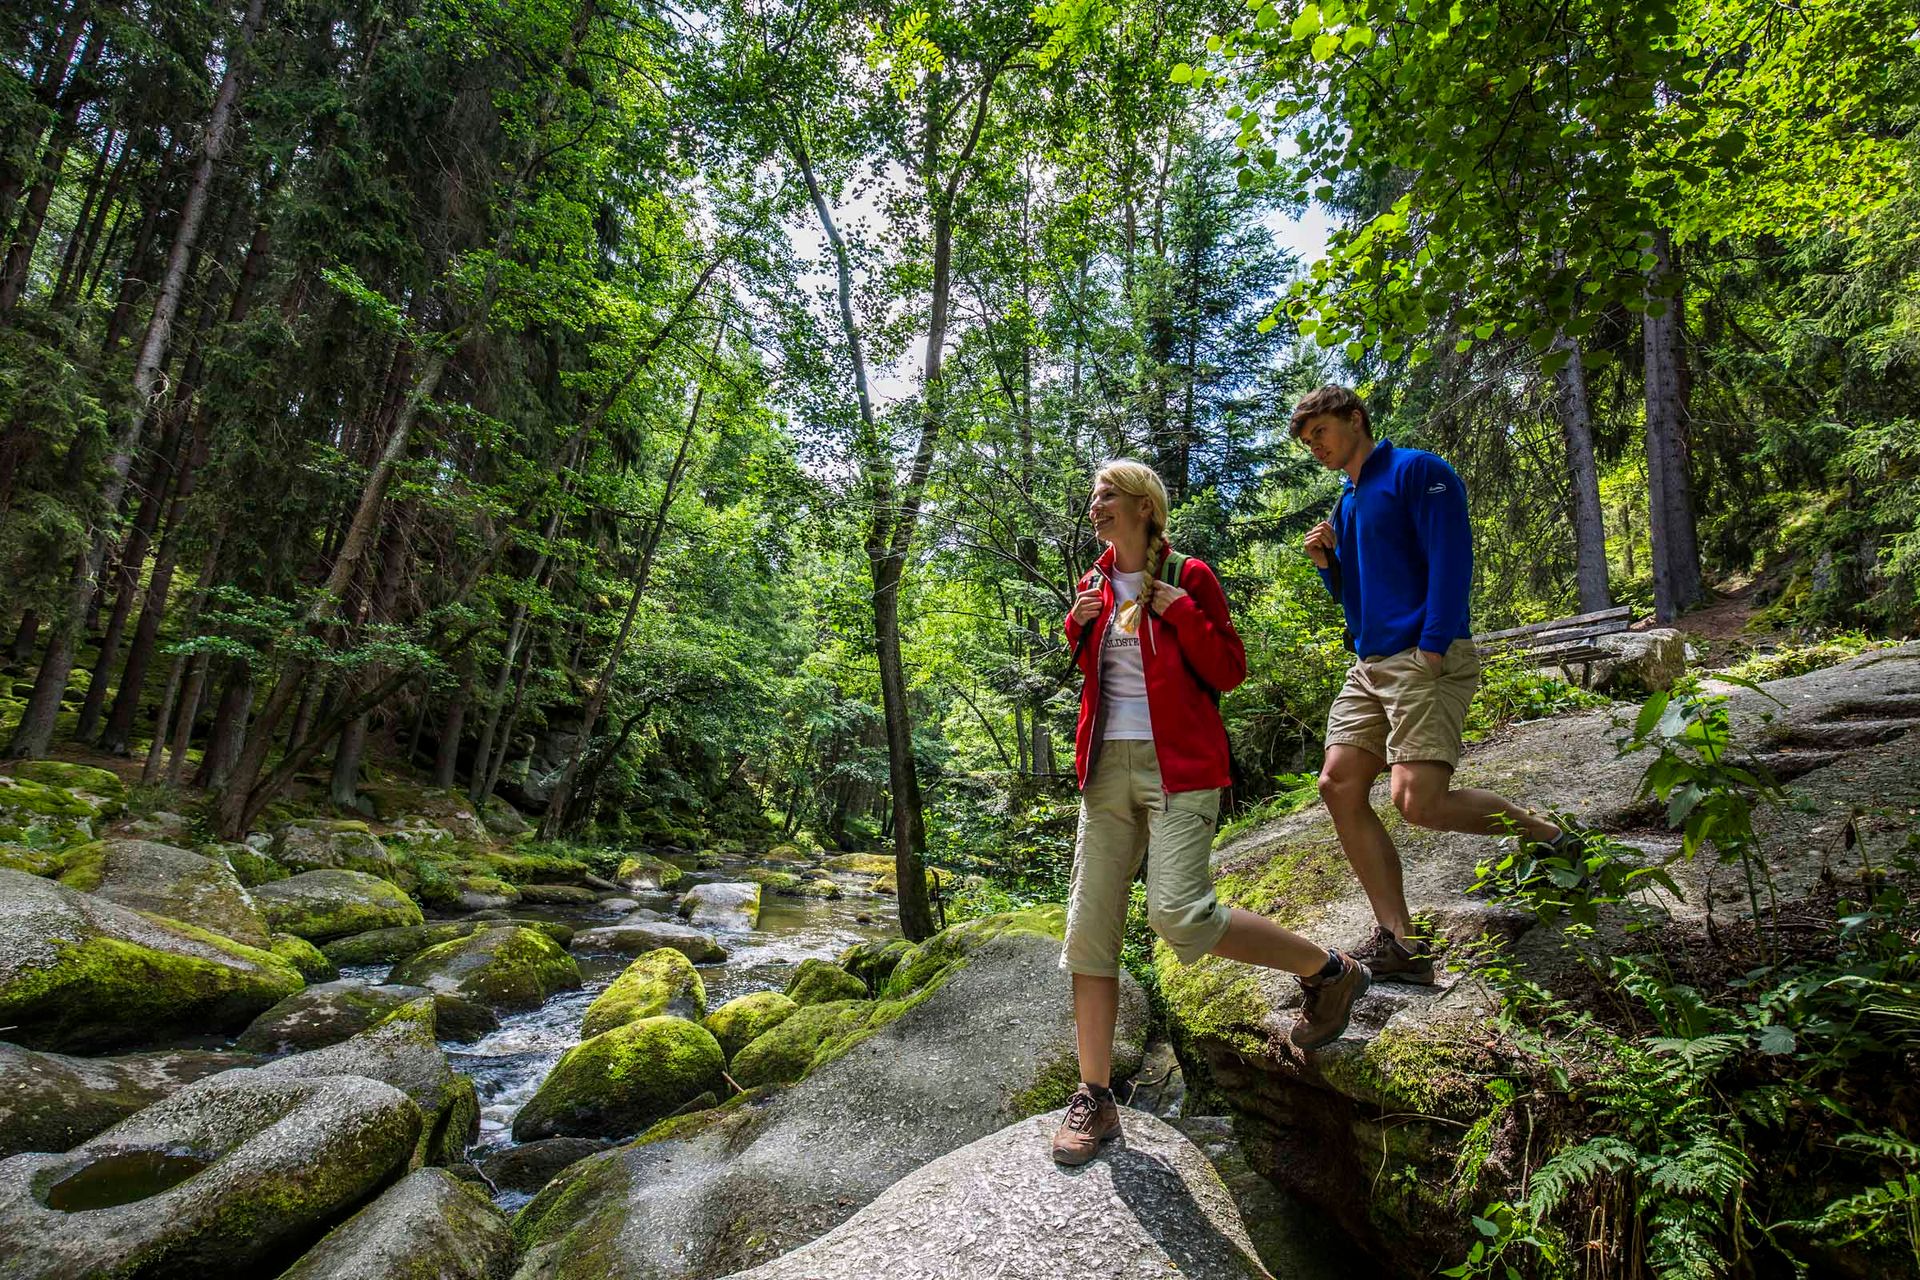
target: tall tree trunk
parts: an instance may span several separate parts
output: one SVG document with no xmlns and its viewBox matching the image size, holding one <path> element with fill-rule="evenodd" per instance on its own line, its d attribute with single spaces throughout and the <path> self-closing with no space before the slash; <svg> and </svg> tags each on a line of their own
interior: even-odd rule
<svg viewBox="0 0 1920 1280">
<path fill-rule="evenodd" d="M 98 27 L 94 29 L 78 69 L 62 95 L 61 113 L 48 140 L 38 179 L 30 190 L 12 240 L 0 265 L 0 316 L 12 311 L 24 294 L 29 279 L 31 262 L 54 191 L 63 175 L 67 153 L 77 131 L 79 115 L 88 94 L 88 83 L 103 46 Z"/>
<path fill-rule="evenodd" d="M 1576 544 L 1576 579 L 1580 613 L 1606 609 L 1612 604 L 1608 587 L 1604 516 L 1601 504 L 1593 440 L 1590 402 L 1579 341 L 1562 335 L 1556 340 L 1555 349 L 1567 352 L 1569 358 L 1555 376 L 1558 391 L 1559 415 L 1567 452 Z"/>
<path fill-rule="evenodd" d="M 454 787 L 461 738 L 471 694 L 473 675 L 468 673 L 450 701 L 439 732 L 432 777 L 433 785 L 446 790 Z"/>
<path fill-rule="evenodd" d="M 82 743 L 94 739 L 104 707 L 106 690 L 118 659 L 120 645 L 135 597 L 139 594 L 139 579 L 160 514 L 166 504 L 167 482 L 173 465 L 169 457 L 179 433 L 173 431 L 155 454 L 133 525 L 122 543 L 114 573 L 115 596 L 113 610 L 101 642 L 74 736 Z"/>
<path fill-rule="evenodd" d="M 1648 311 L 1643 321 L 1645 377 L 1646 460 L 1649 483 L 1650 536 L 1657 620 L 1671 623 L 1701 598 L 1702 582 L 1686 445 L 1686 409 L 1682 392 L 1679 351 L 1683 296 L 1679 274 L 1672 268 L 1670 234 L 1663 228 L 1655 233 L 1656 266 L 1647 284 Z"/>
<path fill-rule="evenodd" d="M 603 662 L 600 676 L 583 712 L 578 744 L 557 780 L 539 830 L 542 839 L 554 839 L 566 830 L 567 813 L 575 784 L 592 740 L 592 735 L 618 676 L 618 668 L 649 581 L 656 552 L 666 527 L 672 503 L 682 477 L 703 406 L 705 387 L 703 382 L 697 386 L 693 402 L 672 463 L 664 483 L 660 502 L 654 519 L 646 533 L 630 599 L 618 633 Z M 717 353 L 721 336 L 718 330 L 713 344 Z"/>
<path fill-rule="evenodd" d="M 15 757 L 43 757 L 51 742 L 54 720 L 72 668 L 76 643 L 93 594 L 110 535 L 110 524 L 120 505 L 144 421 L 152 411 L 169 350 L 172 326 L 185 289 L 187 269 L 206 210 L 214 168 L 226 150 L 244 60 L 261 16 L 264 0 L 251 0 L 246 17 L 229 56 L 202 145 L 201 154 L 174 237 L 167 266 L 135 368 L 132 404 L 127 408 L 108 460 L 108 476 L 100 498 L 101 524 L 91 532 L 91 550 L 79 557 L 63 617 L 56 620 L 33 692 L 6 754 Z"/>
<path fill-rule="evenodd" d="M 110 129 L 99 145 L 94 168 L 85 185 L 83 202 L 66 241 L 52 295 L 54 308 L 66 307 L 83 257 L 83 245 L 89 251 L 96 239 L 106 208 L 112 197 L 120 166 L 110 167 L 113 149 L 119 134 Z"/>
<path fill-rule="evenodd" d="M 204 655 L 191 659 L 195 672 L 194 678 L 186 681 L 186 693 L 182 695 L 183 680 L 190 660 L 187 654 L 180 654 L 172 662 L 155 719 L 154 731 L 142 775 L 142 783 L 153 784 L 160 778 L 161 762 L 177 705 L 182 707 L 183 729 L 177 739 L 169 772 L 177 775 L 179 761 L 185 755 L 198 705 L 206 662 Z M 224 521 L 215 529 L 192 600 L 183 618 L 182 633 L 190 636 L 213 582 L 226 529 Z M 117 728 L 122 712 L 117 701 L 106 735 L 111 740 L 117 732 L 122 743 L 130 738 L 137 705 L 127 712 L 125 723 Z M 147 651 L 151 653 L 157 638 L 158 621 L 157 614 L 153 625 L 157 636 L 148 638 Z M 144 631 L 148 620 L 144 609 L 140 628 Z M 141 649 L 137 635 L 135 654 Z"/>
<path fill-rule="evenodd" d="M 243 664 L 234 664 L 230 670 L 204 750 L 201 767 L 195 776 L 195 784 L 210 792 L 218 793 L 227 788 L 244 742 L 248 739 L 248 723 L 254 691 L 253 673 Z"/>
<path fill-rule="evenodd" d="M 525 694 L 534 659 L 535 643 L 533 637 L 529 637 L 516 675 L 512 694 L 498 739 L 498 744 L 490 760 L 483 762 L 476 758 L 475 771 L 480 771 L 484 765 L 485 777 L 479 792 L 473 798 L 476 805 L 484 805 L 493 794 L 510 753 L 513 737 L 524 703 Z"/>
</svg>

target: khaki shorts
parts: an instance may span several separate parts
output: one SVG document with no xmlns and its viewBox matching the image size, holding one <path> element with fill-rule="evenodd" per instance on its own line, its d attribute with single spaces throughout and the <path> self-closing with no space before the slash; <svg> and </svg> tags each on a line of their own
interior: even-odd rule
<svg viewBox="0 0 1920 1280">
<path fill-rule="evenodd" d="M 1388 657 L 1357 660 L 1330 711 L 1326 744 L 1358 746 L 1392 764 L 1427 760 L 1456 766 L 1461 753 L 1464 721 L 1480 677 L 1480 662 L 1472 640 L 1462 637 L 1451 644 L 1437 673 L 1416 646 Z"/>
<path fill-rule="evenodd" d="M 1217 946 L 1230 923 L 1229 909 L 1216 899 L 1209 860 L 1220 802 L 1220 789 L 1164 793 L 1152 741 L 1111 740 L 1103 743 L 1082 797 L 1061 967 L 1072 973 L 1111 977 L 1118 974 L 1131 882 L 1145 855 L 1149 923 L 1185 964 L 1192 964 Z"/>
</svg>

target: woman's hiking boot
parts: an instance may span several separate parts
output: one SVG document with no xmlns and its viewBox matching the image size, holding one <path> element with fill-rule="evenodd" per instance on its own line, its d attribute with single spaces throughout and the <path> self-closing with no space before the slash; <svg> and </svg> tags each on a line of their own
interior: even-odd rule
<svg viewBox="0 0 1920 1280">
<path fill-rule="evenodd" d="M 1336 956 L 1342 963 L 1340 974 L 1329 978 L 1299 977 L 1304 995 L 1300 1013 L 1290 1032 L 1290 1040 L 1298 1050 L 1312 1050 L 1337 1040 L 1347 1028 L 1354 1003 L 1370 987 L 1372 978 L 1366 966 L 1344 952 L 1336 952 Z"/>
<path fill-rule="evenodd" d="M 1052 1157 L 1059 1164 L 1073 1166 L 1083 1164 L 1095 1155 L 1103 1142 L 1119 1134 L 1121 1130 L 1117 1104 L 1110 1090 L 1097 1097 L 1089 1085 L 1082 1083 L 1069 1099 L 1065 1117 L 1052 1139 Z"/>
<path fill-rule="evenodd" d="M 1366 966 L 1374 980 L 1426 985 L 1434 985 L 1436 978 L 1431 946 L 1426 940 L 1410 939 L 1403 943 L 1389 928 L 1378 926 L 1370 940 L 1354 953 L 1355 958 Z"/>
</svg>

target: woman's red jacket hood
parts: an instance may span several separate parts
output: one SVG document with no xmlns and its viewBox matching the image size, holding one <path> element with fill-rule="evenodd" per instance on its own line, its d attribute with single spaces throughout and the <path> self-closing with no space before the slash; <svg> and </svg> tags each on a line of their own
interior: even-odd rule
<svg viewBox="0 0 1920 1280">
<path fill-rule="evenodd" d="M 1212 569 L 1198 558 L 1187 557 L 1178 583 L 1188 594 L 1158 615 L 1144 609 L 1141 634 L 1149 712 L 1163 786 L 1167 793 L 1229 787 L 1231 780 L 1229 743 L 1219 711 L 1207 689 L 1224 694 L 1244 681 L 1247 671 L 1244 646 L 1232 624 L 1223 591 Z M 1083 628 L 1068 615 L 1064 626 L 1069 645 L 1080 649 L 1079 666 L 1084 676 L 1075 746 L 1077 781 L 1084 790 L 1100 745 L 1100 641 L 1115 605 L 1110 578 L 1115 550 L 1109 546 L 1095 565 L 1101 572 L 1102 609 L 1091 624 L 1094 632 L 1084 647 L 1078 645 Z"/>
</svg>

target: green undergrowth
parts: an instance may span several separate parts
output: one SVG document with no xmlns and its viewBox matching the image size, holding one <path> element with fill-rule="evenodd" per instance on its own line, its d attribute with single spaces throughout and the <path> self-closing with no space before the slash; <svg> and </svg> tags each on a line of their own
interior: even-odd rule
<svg viewBox="0 0 1920 1280">
<path fill-rule="evenodd" d="M 1790 645 L 1762 652 L 1756 651 L 1725 671 L 1725 677 L 1760 683 L 1802 675 L 1842 663 L 1871 650 L 1884 647 L 1894 642 L 1874 639 L 1859 631 L 1844 631 L 1802 645 Z"/>
</svg>

